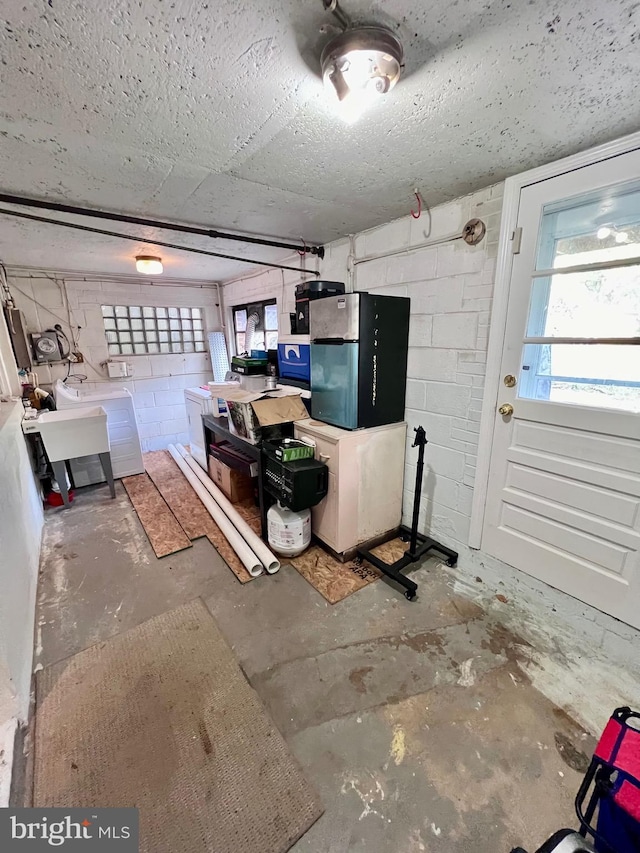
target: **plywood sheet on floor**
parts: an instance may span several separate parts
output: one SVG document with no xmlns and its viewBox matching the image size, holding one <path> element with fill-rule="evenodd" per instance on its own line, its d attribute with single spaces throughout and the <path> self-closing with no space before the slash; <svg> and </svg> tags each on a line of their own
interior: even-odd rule
<svg viewBox="0 0 640 853">
<path fill-rule="evenodd" d="M 184 475 L 167 450 L 143 453 L 145 469 L 175 516 L 192 540 L 206 536 L 222 557 L 241 583 L 246 583 L 254 579 L 249 573 L 235 553 L 222 532 L 202 503 Z M 244 515 L 255 509 L 255 514 L 260 512 L 255 508 L 242 510 L 238 504 L 238 510 Z M 260 521 L 258 516 L 258 533 Z"/>
<path fill-rule="evenodd" d="M 368 563 L 354 560 L 343 562 L 338 560 L 318 545 L 312 545 L 306 552 L 290 561 L 296 570 L 331 604 L 336 603 L 380 578 L 381 574 L 377 569 Z M 384 562 L 391 564 L 400 558 L 408 547 L 408 543 L 403 542 L 399 537 L 370 549 L 372 553 Z"/>
<path fill-rule="evenodd" d="M 354 561 L 340 562 L 318 545 L 313 545 L 301 555 L 291 560 L 293 566 L 329 603 L 334 604 L 375 581 L 380 577 L 379 571 L 368 564 Z"/>
<path fill-rule="evenodd" d="M 195 600 L 145 622 L 135 628 L 38 673 L 35 758 L 34 803 L 35 807 L 139 807 L 142 853 L 238 853 L 285 853 L 324 811 L 315 792 L 309 786 L 285 742 L 245 678 L 236 659 L 201 600 Z"/>
<path fill-rule="evenodd" d="M 140 474 L 121 479 L 123 484 L 157 557 L 163 557 L 181 550 L 191 547 L 191 541 L 179 523 L 154 484 L 146 474 Z"/>
</svg>

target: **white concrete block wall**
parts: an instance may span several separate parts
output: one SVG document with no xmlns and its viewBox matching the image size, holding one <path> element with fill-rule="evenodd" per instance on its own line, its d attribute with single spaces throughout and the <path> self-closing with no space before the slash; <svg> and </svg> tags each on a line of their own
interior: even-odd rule
<svg viewBox="0 0 640 853">
<path fill-rule="evenodd" d="M 198 307 L 204 309 L 205 329 L 209 331 L 220 329 L 216 290 L 212 287 L 175 284 L 158 285 L 136 280 L 81 280 L 70 278 L 64 280 L 72 323 L 81 327 L 78 336 L 79 348 L 87 360 L 71 367 L 72 373 L 85 373 L 89 379 L 81 384 L 73 379 L 68 380 L 70 387 L 92 390 L 126 386 L 133 394 L 143 451 L 163 449 L 170 443 L 189 441 L 183 389 L 199 385 L 212 379 L 209 353 L 130 355 L 112 358 L 129 362 L 133 376 L 126 381 L 109 379 L 103 364 L 109 357 L 100 305 L 143 305 L 177 307 Z M 63 280 L 50 273 L 28 275 L 18 272 L 9 275 L 9 283 L 17 305 L 25 314 L 29 331 L 40 331 L 60 322 L 65 332 L 69 334 L 67 310 L 62 287 Z M 64 378 L 67 371 L 66 364 L 36 367 L 41 385 L 49 386 L 58 378 Z"/>
</svg>

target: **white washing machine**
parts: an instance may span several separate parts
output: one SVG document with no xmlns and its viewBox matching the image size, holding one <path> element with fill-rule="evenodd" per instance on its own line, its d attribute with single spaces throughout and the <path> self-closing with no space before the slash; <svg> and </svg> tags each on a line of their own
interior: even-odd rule
<svg viewBox="0 0 640 853">
<path fill-rule="evenodd" d="M 68 387 L 60 379 L 54 385 L 54 396 L 58 410 L 101 405 L 107 413 L 107 425 L 114 478 L 119 478 L 145 472 L 138 429 L 132 395 L 127 388 L 120 388 L 101 391 L 83 391 Z M 88 456 L 71 460 L 71 469 L 77 487 L 103 482 L 105 478 L 97 456 Z"/>
</svg>

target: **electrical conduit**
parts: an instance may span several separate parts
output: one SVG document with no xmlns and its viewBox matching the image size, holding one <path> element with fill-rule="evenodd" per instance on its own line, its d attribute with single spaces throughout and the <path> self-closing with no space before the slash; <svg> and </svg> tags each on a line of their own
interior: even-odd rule
<svg viewBox="0 0 640 853">
<path fill-rule="evenodd" d="M 234 526 L 195 475 L 183 457 L 173 444 L 169 444 L 168 448 L 171 455 L 209 513 L 216 523 L 251 576 L 256 577 L 262 573 L 263 569 L 261 562 Z"/>
<path fill-rule="evenodd" d="M 278 571 L 281 564 L 271 551 L 237 511 L 233 505 L 213 482 L 194 459 L 184 446 L 177 444 L 177 450 L 219 506 L 234 526 L 243 537 L 257 556 L 268 573 L 272 574 Z"/>
</svg>

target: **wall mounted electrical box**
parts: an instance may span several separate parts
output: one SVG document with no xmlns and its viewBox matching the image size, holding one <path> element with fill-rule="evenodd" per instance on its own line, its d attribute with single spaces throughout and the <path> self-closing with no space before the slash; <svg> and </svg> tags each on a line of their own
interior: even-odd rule
<svg viewBox="0 0 640 853">
<path fill-rule="evenodd" d="M 116 378 L 120 379 L 129 377 L 132 375 L 131 366 L 128 362 L 120 361 L 107 361 L 106 364 L 109 378 Z"/>
<path fill-rule="evenodd" d="M 47 330 L 39 333 L 35 333 L 31 334 L 32 345 L 35 359 L 38 364 L 63 361 L 63 357 L 58 334 L 54 331 Z"/>
<path fill-rule="evenodd" d="M 18 309 L 4 305 L 4 312 L 6 323 L 9 333 L 16 362 L 18 369 L 23 369 L 30 371 L 33 364 L 33 358 L 27 335 L 25 318 L 22 312 Z"/>
</svg>

